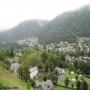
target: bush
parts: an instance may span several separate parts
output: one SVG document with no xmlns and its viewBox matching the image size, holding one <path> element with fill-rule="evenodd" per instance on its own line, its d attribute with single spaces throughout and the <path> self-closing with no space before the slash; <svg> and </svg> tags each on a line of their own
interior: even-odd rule
<svg viewBox="0 0 90 90">
<path fill-rule="evenodd" d="M 0 88 L 4 87 L 3 86 L 2 82 L 0 80 Z"/>
<path fill-rule="evenodd" d="M 44 76 L 43 79 L 45 81 L 49 78 L 46 76 Z"/>
<path fill-rule="evenodd" d="M 90 79 L 90 73 L 89 75 L 85 75 L 86 78 Z"/>
<path fill-rule="evenodd" d="M 69 78 L 67 76 L 65 79 L 65 87 L 68 87 L 69 83 Z"/>
<path fill-rule="evenodd" d="M 0 64 L 1 66 L 8 70 L 10 69 L 10 65 L 5 63 L 1 61 Z"/>
<path fill-rule="evenodd" d="M 51 79 L 51 80 L 56 87 L 58 81 L 58 77 L 56 75 L 52 74 L 51 75 L 50 74 L 48 78 Z"/>
</svg>

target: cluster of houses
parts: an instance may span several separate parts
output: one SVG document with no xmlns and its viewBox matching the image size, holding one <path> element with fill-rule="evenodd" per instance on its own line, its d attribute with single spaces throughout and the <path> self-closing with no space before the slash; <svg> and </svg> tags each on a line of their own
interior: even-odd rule
<svg viewBox="0 0 90 90">
<path fill-rule="evenodd" d="M 35 86 L 36 90 L 53 90 L 54 88 L 54 86 L 51 80 L 47 79 L 49 80 L 43 81 L 41 81 L 35 80 Z M 35 79 L 33 78 L 36 77 L 39 73 L 38 67 L 34 66 L 34 67 L 29 68 L 30 76 L 31 79 Z M 11 70 L 16 74 L 17 74 L 17 71 L 20 66 L 21 65 L 17 62 L 12 62 L 11 66 Z M 56 66 L 55 71 L 57 71 L 58 75 L 60 76 L 65 74 L 65 70 L 61 68 L 57 67 Z"/>
<path fill-rule="evenodd" d="M 45 45 L 47 52 L 49 50 L 53 50 L 61 52 L 66 52 L 64 53 L 71 52 L 75 52 L 76 50 L 75 46 L 76 47 L 79 47 L 81 51 L 83 50 L 87 52 L 89 52 L 90 50 L 89 46 L 87 46 L 85 42 L 90 41 L 90 38 L 82 37 L 77 37 L 77 41 L 74 43 L 69 43 L 66 41 L 61 41 L 61 42 L 56 44 L 56 43 L 47 44 L 46 47 Z M 38 38 L 36 37 L 30 37 L 32 38 L 27 38 L 20 40 L 15 41 L 18 45 L 33 48 L 31 47 L 36 47 L 42 49 L 44 49 L 44 46 L 40 44 Z"/>
<path fill-rule="evenodd" d="M 57 44 L 52 43 L 46 46 L 46 49 L 49 50 L 55 50 L 61 52 L 75 52 L 74 46 L 73 43 L 71 44 L 67 42 L 61 42 Z"/>
<path fill-rule="evenodd" d="M 38 67 L 34 66 L 34 67 L 29 68 L 30 75 L 30 79 L 31 77 L 32 79 L 37 76 L 39 72 Z M 17 73 L 17 71 L 20 66 L 20 64 L 16 61 L 15 61 L 11 63 L 11 71 L 14 71 L 12 72 Z M 55 67 L 55 72 L 59 73 L 58 74 L 58 75 L 62 75 L 65 74 L 65 70 L 64 69 L 59 67 Z"/>
<path fill-rule="evenodd" d="M 85 42 L 90 42 L 90 38 L 82 37 L 81 39 L 80 37 L 77 39 L 78 45 L 79 46 L 81 51 L 83 51 L 83 50 L 87 52 L 87 54 L 90 50 L 89 46 L 85 44 L 87 43 Z"/>
<path fill-rule="evenodd" d="M 90 38 L 83 37 L 79 37 L 78 36 L 77 41 L 76 43 L 69 43 L 65 41 L 66 42 L 61 41 L 60 43 L 56 44 L 53 43 L 46 45 L 47 52 L 49 50 L 53 50 L 66 53 L 69 52 L 76 52 L 76 48 L 79 47 L 80 49 L 80 51 L 85 51 L 83 52 L 89 53 L 90 51 L 90 47 L 85 43 L 90 41 Z"/>
<path fill-rule="evenodd" d="M 86 63 L 86 60 L 90 60 L 90 57 L 86 56 L 82 56 L 76 57 L 67 55 L 66 57 L 66 61 L 67 60 L 71 62 L 75 61 L 76 60 L 81 61 L 85 61 Z"/>
<path fill-rule="evenodd" d="M 38 38 L 36 37 L 32 37 L 30 38 L 23 38 L 25 39 L 15 41 L 18 45 L 23 46 L 29 47 L 33 47 L 37 46 L 37 47 L 42 49 L 43 47 L 39 42 Z"/>
<path fill-rule="evenodd" d="M 25 38 L 21 40 L 20 40 L 15 41 L 20 45 L 26 44 L 27 45 L 34 44 L 38 43 L 38 39 L 34 37 L 30 38 Z"/>
</svg>

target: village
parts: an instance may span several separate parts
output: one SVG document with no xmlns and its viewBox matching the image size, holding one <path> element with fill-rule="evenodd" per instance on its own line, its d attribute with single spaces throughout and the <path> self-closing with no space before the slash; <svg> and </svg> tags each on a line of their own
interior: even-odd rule
<svg viewBox="0 0 90 90">
<path fill-rule="evenodd" d="M 39 43 L 38 39 L 34 38 L 29 39 L 31 38 L 27 39 L 29 40 L 21 40 L 16 42 L 20 45 L 25 45 L 26 43 L 27 47 L 35 49 L 34 48 L 36 49 L 37 46 L 40 50 L 42 50 L 48 52 L 56 52 L 63 53 L 65 55 L 66 61 L 70 62 L 72 64 L 77 63 L 74 61 L 79 61 L 77 62 L 81 61 L 88 62 L 86 61 L 90 60 L 90 55 L 89 57 L 90 50 L 90 46 L 89 48 L 88 44 L 86 44 L 90 39 L 88 38 L 82 37 L 84 38 L 78 38 L 77 42 L 75 43 L 61 42 L 58 44 L 52 44 L 54 43 L 46 45 L 45 49 L 43 46 L 44 45 L 39 44 Z M 48 73 L 49 74 L 45 75 L 44 76 L 42 80 L 37 79 L 40 78 L 44 74 L 42 73 L 43 69 L 42 70 L 41 72 L 37 65 L 32 65 L 28 68 L 29 74 L 29 79 L 30 77 L 33 81 L 34 79 L 35 85 L 34 84 L 35 90 L 54 90 L 55 86 L 52 80 L 53 79 L 51 79 L 45 76 L 47 76 L 52 73 L 50 72 L 52 71 L 47 71 Z M 65 78 L 66 80 L 66 87 L 67 87 L 71 90 L 72 90 L 73 87 L 75 89 L 76 88 L 75 83 L 77 80 L 77 74 L 72 70 L 71 70 L 64 68 L 56 66 L 51 69 L 55 76 L 56 76 L 56 85 L 60 85 L 58 84 L 57 84 L 60 80 L 64 83 Z M 11 60 L 11 72 L 12 70 L 15 74 L 19 74 L 17 73 L 18 69 L 22 66 L 22 63 L 19 62 L 20 57 L 24 56 L 23 55 L 22 52 L 18 51 L 20 52 L 16 51 L 15 53 L 15 57 Z M 78 78 L 80 79 L 81 78 L 82 80 L 83 76 L 80 72 L 80 74 L 78 74 Z M 67 73 L 69 73 L 71 75 L 70 80 L 68 77 L 67 79 L 68 75 Z M 69 81 L 70 83 L 72 82 L 71 86 L 68 87 Z M 79 50 L 80 52 L 80 53 L 76 55 L 73 55 L 78 52 Z M 61 84 L 60 86 L 64 86 L 64 84 L 63 85 Z M 45 74 L 47 73 L 43 73 Z"/>
<path fill-rule="evenodd" d="M 90 0 L 0 0 L 0 54 L 0 90 L 90 90 Z"/>
</svg>

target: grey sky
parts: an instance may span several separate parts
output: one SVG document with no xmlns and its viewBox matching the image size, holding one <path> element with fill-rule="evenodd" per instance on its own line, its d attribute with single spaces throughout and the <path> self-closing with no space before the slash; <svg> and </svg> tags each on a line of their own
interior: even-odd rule
<svg viewBox="0 0 90 90">
<path fill-rule="evenodd" d="M 25 20 L 36 19 L 47 19 L 51 20 L 52 19 L 56 16 L 66 11 L 73 10 L 78 8 L 82 6 L 90 3 L 90 0 L 0 0 L 0 27 L 1 31 L 3 29 L 13 28 L 12 27 Z"/>
</svg>

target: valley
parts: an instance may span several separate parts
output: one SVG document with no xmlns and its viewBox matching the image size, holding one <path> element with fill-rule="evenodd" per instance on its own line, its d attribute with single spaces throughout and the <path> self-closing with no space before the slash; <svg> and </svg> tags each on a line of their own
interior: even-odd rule
<svg viewBox="0 0 90 90">
<path fill-rule="evenodd" d="M 27 20 L 20 23 L 16 26 L 6 31 L 0 32 L 0 90 L 8 90 L 6 89 L 13 90 L 90 90 L 90 18 L 90 6 L 88 5 L 87 5 L 77 10 L 63 13 L 64 14 L 59 15 L 52 20 Z"/>
</svg>

